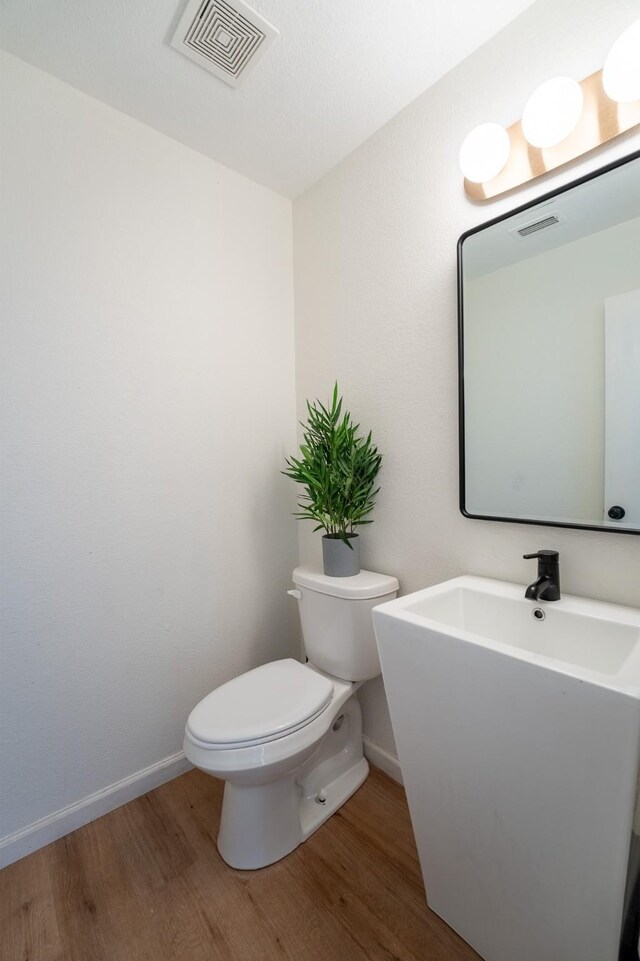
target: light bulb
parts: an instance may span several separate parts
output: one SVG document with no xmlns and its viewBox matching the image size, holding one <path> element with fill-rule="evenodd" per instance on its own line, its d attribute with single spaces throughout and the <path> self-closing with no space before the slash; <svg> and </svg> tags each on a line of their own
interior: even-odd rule
<svg viewBox="0 0 640 961">
<path fill-rule="evenodd" d="M 566 138 L 575 128 L 579 122 L 583 107 L 583 92 L 578 82 L 568 77 L 555 77 L 541 84 L 530 97 L 525 106 L 522 118 L 522 127 L 525 138 L 533 147 L 546 148 L 554 146 Z"/>
<path fill-rule="evenodd" d="M 474 183 L 482 183 L 492 180 L 503 168 L 508 160 L 510 149 L 510 138 L 505 128 L 496 123 L 484 123 L 473 129 L 466 137 L 461 147 L 459 161 L 462 172 L 466 179 Z"/>
<path fill-rule="evenodd" d="M 602 74 L 603 86 L 608 97 L 619 103 L 627 103 L 640 99 L 640 19 L 630 25 L 618 38 L 614 43 L 605 61 Z"/>
</svg>

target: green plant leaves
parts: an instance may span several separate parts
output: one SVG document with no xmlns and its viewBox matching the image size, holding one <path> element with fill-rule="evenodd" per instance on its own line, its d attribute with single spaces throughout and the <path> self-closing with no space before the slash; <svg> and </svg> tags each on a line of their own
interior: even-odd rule
<svg viewBox="0 0 640 961">
<path fill-rule="evenodd" d="M 292 456 L 286 460 L 287 469 L 281 472 L 303 486 L 304 493 L 300 495 L 299 512 L 293 515 L 300 519 L 308 519 L 316 522 L 315 530 L 323 529 L 329 534 L 339 536 L 350 546 L 347 535 L 360 525 L 373 522 L 367 517 L 373 509 L 379 488 L 374 489 L 375 479 L 380 469 L 382 458 L 372 440 L 371 432 L 365 437 L 358 435 L 360 424 L 353 424 L 350 413 L 342 413 L 343 403 L 336 381 L 330 405 L 326 407 L 318 400 L 313 404 L 307 401 L 308 421 L 302 424 L 304 443 L 300 445 L 298 458 Z"/>
</svg>

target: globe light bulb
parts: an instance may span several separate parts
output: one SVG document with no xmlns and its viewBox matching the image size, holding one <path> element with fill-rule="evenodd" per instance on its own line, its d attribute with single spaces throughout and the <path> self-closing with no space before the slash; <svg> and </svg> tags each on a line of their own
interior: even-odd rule
<svg viewBox="0 0 640 961">
<path fill-rule="evenodd" d="M 533 147 L 546 148 L 554 146 L 564 140 L 576 127 L 581 117 L 583 106 L 583 93 L 579 83 L 570 77 L 555 77 L 541 84 L 530 97 L 525 106 L 522 118 L 522 127 L 525 138 Z"/>
<path fill-rule="evenodd" d="M 614 43 L 606 58 L 602 73 L 603 87 L 608 97 L 618 103 L 628 103 L 640 99 L 640 18 L 630 25 L 618 38 Z"/>
<path fill-rule="evenodd" d="M 466 179 L 474 183 L 482 183 L 492 180 L 504 167 L 508 159 L 511 145 L 508 133 L 502 126 L 496 123 L 485 123 L 476 127 L 468 134 L 463 143 L 460 152 L 460 167 Z"/>
</svg>

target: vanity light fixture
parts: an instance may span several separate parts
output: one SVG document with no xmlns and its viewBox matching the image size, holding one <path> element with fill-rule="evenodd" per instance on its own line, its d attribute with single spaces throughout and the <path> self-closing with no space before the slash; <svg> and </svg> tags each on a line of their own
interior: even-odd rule
<svg viewBox="0 0 640 961">
<path fill-rule="evenodd" d="M 629 103 L 640 98 L 640 18 L 630 25 L 618 38 L 613 45 L 605 61 L 603 69 L 603 87 L 608 97 L 617 103 Z"/>
<path fill-rule="evenodd" d="M 640 20 L 636 20 L 619 36 L 610 49 L 603 69 L 578 82 L 570 77 L 556 77 L 541 84 L 533 93 L 525 105 L 522 118 L 506 130 L 497 123 L 484 123 L 472 130 L 463 143 L 460 153 L 460 166 L 464 175 L 466 194 L 476 200 L 489 199 L 530 181 L 592 150 L 640 124 Z"/>
</svg>

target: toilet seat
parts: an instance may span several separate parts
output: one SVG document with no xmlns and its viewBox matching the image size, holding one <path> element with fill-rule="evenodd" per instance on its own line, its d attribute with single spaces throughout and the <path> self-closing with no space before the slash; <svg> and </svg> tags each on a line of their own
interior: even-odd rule
<svg viewBox="0 0 640 961">
<path fill-rule="evenodd" d="M 187 733 L 195 745 L 210 749 L 226 749 L 246 747 L 262 744 L 284 737 L 309 724 L 325 711 L 333 698 L 334 686 L 328 678 L 292 659 L 285 659 L 267 664 L 237 677 L 211 692 L 192 711 L 187 722 Z"/>
</svg>

